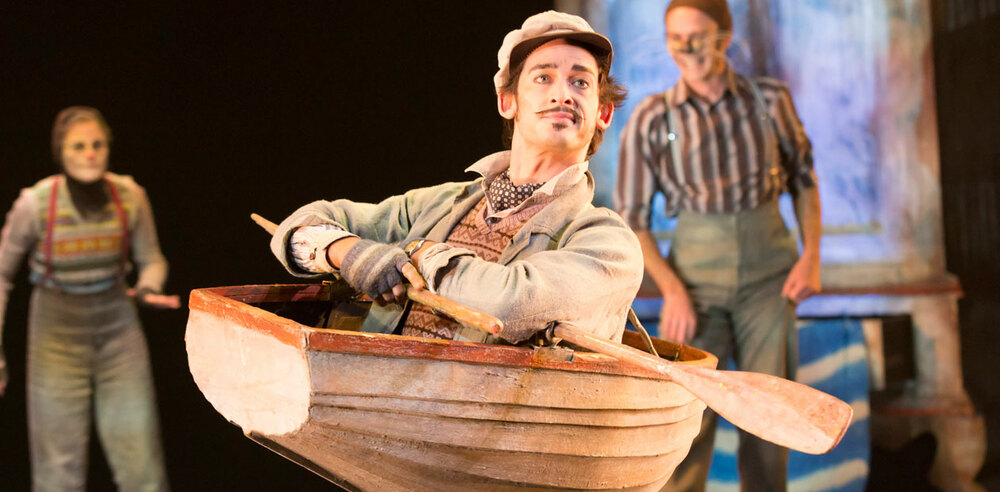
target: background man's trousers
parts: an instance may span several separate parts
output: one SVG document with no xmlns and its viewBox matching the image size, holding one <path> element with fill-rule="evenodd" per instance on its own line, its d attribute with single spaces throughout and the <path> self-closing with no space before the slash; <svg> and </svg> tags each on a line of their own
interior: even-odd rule
<svg viewBox="0 0 1000 492">
<path fill-rule="evenodd" d="M 798 257 L 796 244 L 781 218 L 776 201 L 753 210 L 729 214 L 698 214 L 682 212 L 679 216 L 668 260 L 688 289 L 698 317 L 696 335 L 689 344 L 717 355 L 722 370 L 731 355 L 740 369 L 794 379 L 797 362 L 797 346 L 794 305 L 780 294 L 788 274 Z M 738 461 L 741 489 L 755 491 L 786 490 L 788 452 L 786 448 L 772 444 L 740 430 Z M 678 466 L 665 490 L 704 490 L 711 462 L 717 416 L 712 410 L 706 410 L 701 431 L 684 461 Z"/>
</svg>

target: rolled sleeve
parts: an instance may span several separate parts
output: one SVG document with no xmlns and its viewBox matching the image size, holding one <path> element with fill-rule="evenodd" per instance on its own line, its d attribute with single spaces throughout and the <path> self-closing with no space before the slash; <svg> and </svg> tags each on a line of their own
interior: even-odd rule
<svg viewBox="0 0 1000 492">
<path fill-rule="evenodd" d="M 477 256 L 474 252 L 465 248 L 455 247 L 445 243 L 436 243 L 421 254 L 420 261 L 420 272 L 428 284 L 429 289 L 433 292 L 436 292 L 443 276 L 448 272 L 453 265 L 452 260 L 464 256 Z"/>
<path fill-rule="evenodd" d="M 649 130 L 648 120 L 652 111 L 647 100 L 633 111 L 622 133 L 620 146 L 617 178 L 613 198 L 615 210 L 633 230 L 649 230 L 652 210 L 651 204 L 653 197 L 658 189 L 656 175 L 652 172 L 653 152 L 648 134 Z"/>
<path fill-rule="evenodd" d="M 775 115 L 780 150 L 781 164 L 786 176 L 785 186 L 792 195 L 796 196 L 802 191 L 817 185 L 818 181 L 814 168 L 813 152 L 811 143 L 806 133 L 803 125 L 795 109 L 791 94 L 786 86 L 782 86 L 776 102 Z"/>
<path fill-rule="evenodd" d="M 333 243 L 346 237 L 357 237 L 335 224 L 321 224 L 301 227 L 293 230 L 289 240 L 289 255 L 297 267 L 303 271 L 313 273 L 336 273 L 340 271 L 327 261 L 326 249 Z"/>
</svg>

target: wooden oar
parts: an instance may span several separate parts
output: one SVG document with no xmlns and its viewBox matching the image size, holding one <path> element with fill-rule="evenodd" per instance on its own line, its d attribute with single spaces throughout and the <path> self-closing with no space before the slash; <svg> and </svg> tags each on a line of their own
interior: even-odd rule
<svg viewBox="0 0 1000 492">
<path fill-rule="evenodd" d="M 738 427 L 768 441 L 805 453 L 820 454 L 827 452 L 837 445 L 851 422 L 853 410 L 850 405 L 830 395 L 800 383 L 769 375 L 751 372 L 718 370 L 681 364 L 657 357 L 628 346 L 595 337 L 580 329 L 560 324 L 554 331 L 554 335 L 577 345 L 666 375 L 706 403 L 706 405 Z"/>
<path fill-rule="evenodd" d="M 805 453 L 822 454 L 834 448 L 843 436 L 851 422 L 853 410 L 848 404 L 830 395 L 799 383 L 769 375 L 740 371 L 724 371 L 691 366 L 656 357 L 628 346 L 595 337 L 584 331 L 567 325 L 558 325 L 553 332 L 555 336 L 598 353 L 666 375 L 706 403 L 706 405 L 738 427 L 768 441 Z M 495 334 L 502 329 L 503 323 L 498 319 L 425 290 L 408 288 L 408 297 L 416 302 L 424 303 L 459 321 Z M 252 219 L 273 234 L 276 225 L 253 213 Z"/>
</svg>

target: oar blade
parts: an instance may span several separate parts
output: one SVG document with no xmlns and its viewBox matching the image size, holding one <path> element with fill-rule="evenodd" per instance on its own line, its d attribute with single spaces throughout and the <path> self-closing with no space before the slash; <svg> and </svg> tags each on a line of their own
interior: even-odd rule
<svg viewBox="0 0 1000 492">
<path fill-rule="evenodd" d="M 844 402 L 832 396 L 802 384 L 773 376 L 741 371 L 722 371 L 672 362 L 621 344 L 597 338 L 579 329 L 564 325 L 557 325 L 554 335 L 581 346 L 660 373 L 669 377 L 703 401 L 712 409 L 738 427 L 768 441 L 805 453 L 820 454 L 829 451 L 840 441 L 851 421 L 853 409 Z"/>
<path fill-rule="evenodd" d="M 672 371 L 671 376 L 695 395 L 704 400 L 712 409 L 738 427 L 765 440 L 802 452 L 812 454 L 823 454 L 834 448 L 841 440 L 853 418 L 853 408 L 838 398 L 800 383 L 769 375 L 742 371 L 717 371 L 687 366 L 684 371 Z"/>
</svg>

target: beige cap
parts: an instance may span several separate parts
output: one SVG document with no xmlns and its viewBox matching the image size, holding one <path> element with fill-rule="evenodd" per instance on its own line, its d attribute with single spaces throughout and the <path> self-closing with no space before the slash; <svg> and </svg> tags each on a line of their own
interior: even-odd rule
<svg viewBox="0 0 1000 492">
<path fill-rule="evenodd" d="M 534 49 L 553 39 L 573 39 L 586 45 L 597 60 L 598 66 L 609 67 L 613 56 L 613 50 L 610 41 L 604 36 L 595 32 L 591 26 L 582 18 L 578 16 L 550 10 L 527 18 L 519 29 L 515 29 L 507 34 L 498 53 L 498 71 L 494 77 L 495 90 L 499 93 L 501 87 L 508 81 L 510 65 L 515 66 L 528 56 Z"/>
</svg>

